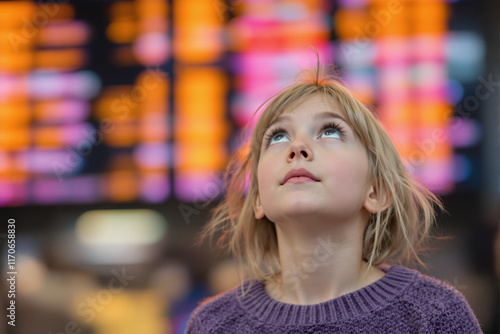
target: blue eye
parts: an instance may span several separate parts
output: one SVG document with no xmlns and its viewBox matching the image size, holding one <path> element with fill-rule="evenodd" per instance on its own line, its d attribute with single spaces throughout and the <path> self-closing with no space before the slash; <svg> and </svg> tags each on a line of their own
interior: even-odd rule
<svg viewBox="0 0 500 334">
<path fill-rule="evenodd" d="M 324 134 L 329 138 L 333 138 L 344 139 L 345 137 L 345 133 L 341 126 L 334 122 L 330 122 L 323 125 L 321 129 L 321 134 L 318 138 L 322 138 Z M 266 135 L 264 141 L 267 147 L 273 144 L 278 142 L 282 142 L 284 138 L 287 138 L 286 131 L 283 127 L 278 127 L 270 131 L 270 133 Z"/>
<path fill-rule="evenodd" d="M 341 127 L 337 124 L 332 122 L 333 123 L 328 123 L 324 125 L 321 129 L 321 135 L 318 137 L 321 138 L 323 137 L 323 135 L 328 136 L 327 138 L 334 138 L 343 139 L 345 136 L 344 132 Z"/>
<path fill-rule="evenodd" d="M 282 128 L 275 128 L 267 135 L 265 140 L 266 146 L 268 146 L 272 144 L 273 139 L 280 138 L 286 136 L 286 130 Z M 278 139 L 277 139 L 279 143 L 282 140 Z"/>
<path fill-rule="evenodd" d="M 341 139 L 343 138 L 343 136 L 341 132 L 337 129 L 332 127 L 326 128 L 328 129 L 323 130 L 322 135 L 325 134 L 325 136 L 331 136 L 335 138 L 335 137 Z"/>
</svg>

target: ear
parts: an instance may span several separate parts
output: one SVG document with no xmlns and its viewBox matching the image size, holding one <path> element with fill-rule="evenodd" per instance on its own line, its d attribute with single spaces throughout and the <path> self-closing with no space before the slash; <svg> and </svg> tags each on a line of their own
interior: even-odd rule
<svg viewBox="0 0 500 334">
<path fill-rule="evenodd" d="M 378 211 L 380 205 L 380 212 L 385 211 L 388 207 L 391 201 L 390 193 L 386 185 L 382 182 L 379 183 L 378 188 L 374 180 L 370 186 L 369 186 L 363 206 L 369 213 L 376 214 Z"/>
<path fill-rule="evenodd" d="M 254 199 L 254 208 L 255 218 L 258 219 L 262 219 L 265 215 L 261 202 L 259 193 L 257 192 Z"/>
</svg>

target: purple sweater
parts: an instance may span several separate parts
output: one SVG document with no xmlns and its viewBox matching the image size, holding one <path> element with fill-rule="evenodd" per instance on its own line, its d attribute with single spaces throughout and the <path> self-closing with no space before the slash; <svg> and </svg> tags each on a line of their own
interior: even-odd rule
<svg viewBox="0 0 500 334">
<path fill-rule="evenodd" d="M 462 294 L 449 285 L 410 269 L 400 266 L 378 267 L 387 272 L 385 276 L 373 283 L 358 290 L 319 304 L 311 305 L 297 305 L 281 303 L 269 297 L 260 282 L 254 281 L 248 294 L 241 298 L 241 286 L 204 301 L 191 315 L 186 332 L 187 334 L 210 333 L 254 333 L 265 334 L 292 333 L 296 334 L 303 333 L 425 333 L 482 333 L 478 322 Z M 248 287 L 249 281 L 245 281 L 244 287 Z"/>
</svg>

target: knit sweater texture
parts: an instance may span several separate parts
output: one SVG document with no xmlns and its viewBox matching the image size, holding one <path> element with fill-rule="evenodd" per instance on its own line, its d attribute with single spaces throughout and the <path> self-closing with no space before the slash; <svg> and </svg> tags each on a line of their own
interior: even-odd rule
<svg viewBox="0 0 500 334">
<path fill-rule="evenodd" d="M 188 334 L 243 333 L 276 334 L 283 333 L 306 334 L 333 333 L 463 333 L 469 334 L 482 333 L 477 320 L 462 294 L 448 284 L 422 274 L 418 271 L 400 266 L 379 266 L 387 273 L 382 278 L 358 290 L 319 304 L 309 305 L 286 304 L 273 299 L 267 294 L 262 283 L 254 280 L 247 294 L 242 297 L 241 288 L 246 289 L 251 281 L 245 281 L 243 285 L 206 300 L 192 313 L 186 332 Z"/>
</svg>

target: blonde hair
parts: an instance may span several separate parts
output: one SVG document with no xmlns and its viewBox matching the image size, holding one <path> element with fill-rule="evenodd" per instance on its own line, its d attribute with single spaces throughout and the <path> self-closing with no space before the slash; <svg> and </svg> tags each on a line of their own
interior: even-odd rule
<svg viewBox="0 0 500 334">
<path fill-rule="evenodd" d="M 390 201 L 386 210 L 382 210 L 380 206 L 384 199 L 379 197 L 379 211 L 371 216 L 364 234 L 362 256 L 369 265 L 375 266 L 390 260 L 416 260 L 419 264 L 423 264 L 418 254 L 422 249 L 435 219 L 434 204 L 444 211 L 440 199 L 424 187 L 407 172 L 396 149 L 385 130 L 369 109 L 362 103 L 338 80 L 326 75 L 327 70 L 318 64 L 317 69 L 307 72 L 305 78 L 280 91 L 262 104 L 253 116 L 263 109 L 254 129 L 249 145 L 241 147 L 233 156 L 224 174 L 225 195 L 221 202 L 212 211 L 211 218 L 202 232 L 200 241 L 210 235 L 210 239 L 218 232 L 222 232 L 217 244 L 222 248 L 232 251 L 234 257 L 244 264 L 250 275 L 262 281 L 277 277 L 281 271 L 278 253 L 277 236 L 274 224 L 265 216 L 261 219 L 255 219 L 253 204 L 258 191 L 257 168 L 264 134 L 270 123 L 297 102 L 315 94 L 321 94 L 335 100 L 344 112 L 347 120 L 354 132 L 366 149 L 370 168 L 370 175 L 374 181 L 378 196 L 383 196 Z"/>
</svg>

